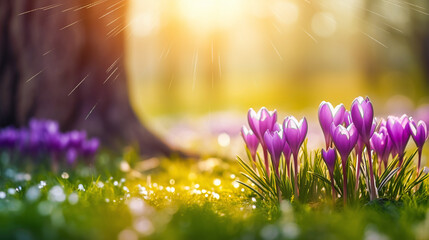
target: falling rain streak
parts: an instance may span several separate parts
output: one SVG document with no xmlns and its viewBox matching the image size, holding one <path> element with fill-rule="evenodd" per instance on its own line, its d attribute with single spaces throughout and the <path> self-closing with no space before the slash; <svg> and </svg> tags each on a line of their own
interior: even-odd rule
<svg viewBox="0 0 429 240">
<path fill-rule="evenodd" d="M 193 75 L 192 90 L 193 91 L 195 90 L 196 78 L 197 69 L 198 59 L 198 51 L 196 48 L 194 56 L 194 64 Z"/>
<path fill-rule="evenodd" d="M 89 74 L 85 76 L 75 87 L 75 88 L 72 89 L 68 95 L 69 97 L 81 84 L 88 78 Z"/>
<path fill-rule="evenodd" d="M 109 75 L 103 83 L 104 84 L 107 82 L 118 69 L 118 67 L 116 67 L 114 71 Z"/>
<path fill-rule="evenodd" d="M 32 80 L 42 73 L 46 68 L 42 70 L 31 77 L 26 81 L 26 83 L 30 82 Z"/>
<path fill-rule="evenodd" d="M 276 54 L 277 54 L 281 61 L 283 61 L 283 59 L 280 53 L 277 48 L 271 40 L 270 39 L 270 43 Z"/>
<path fill-rule="evenodd" d="M 78 20 L 68 25 L 64 26 L 64 27 L 59 29 L 59 30 L 63 30 L 68 28 L 80 22 L 82 20 Z"/>
<path fill-rule="evenodd" d="M 384 47 L 385 48 L 389 48 L 387 46 L 378 40 L 364 32 L 361 33 L 363 34 L 374 41 L 375 42 Z"/>
<path fill-rule="evenodd" d="M 98 104 L 98 100 L 97 102 L 92 108 L 85 118 L 86 121 L 92 113 L 94 111 Z"/>
</svg>

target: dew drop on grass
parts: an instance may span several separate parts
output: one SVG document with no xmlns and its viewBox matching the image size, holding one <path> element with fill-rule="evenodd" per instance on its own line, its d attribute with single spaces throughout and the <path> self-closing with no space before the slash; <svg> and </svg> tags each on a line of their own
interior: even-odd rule
<svg viewBox="0 0 429 240">
<path fill-rule="evenodd" d="M 67 172 L 63 172 L 61 175 L 62 178 L 64 179 L 68 179 L 69 178 L 69 174 Z"/>
</svg>

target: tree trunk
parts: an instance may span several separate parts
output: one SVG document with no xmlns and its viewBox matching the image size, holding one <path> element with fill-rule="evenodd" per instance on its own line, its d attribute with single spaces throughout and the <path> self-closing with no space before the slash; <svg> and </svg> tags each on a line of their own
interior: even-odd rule
<svg viewBox="0 0 429 240">
<path fill-rule="evenodd" d="M 90 136 L 99 137 L 106 146 L 119 150 L 125 144 L 138 144 L 143 155 L 171 154 L 170 148 L 141 124 L 132 110 L 128 96 L 124 58 L 124 31 L 128 26 L 126 13 L 128 0 L 1 0 L 0 5 L 0 127 L 9 125 L 24 126 L 31 117 L 57 120 L 63 130 L 78 129 L 86 130 Z"/>
</svg>

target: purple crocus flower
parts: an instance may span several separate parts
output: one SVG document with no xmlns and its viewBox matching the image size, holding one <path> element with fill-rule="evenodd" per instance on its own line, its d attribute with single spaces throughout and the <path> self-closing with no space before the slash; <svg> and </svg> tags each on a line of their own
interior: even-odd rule
<svg viewBox="0 0 429 240">
<path fill-rule="evenodd" d="M 93 161 L 94 156 L 98 149 L 100 144 L 100 142 L 97 138 L 94 138 L 84 141 L 81 147 L 81 152 L 84 158 L 85 157 L 91 164 Z"/>
<path fill-rule="evenodd" d="M 395 152 L 399 157 L 399 167 L 401 167 L 404 155 L 405 149 L 406 146 L 409 140 L 411 133 L 408 116 L 404 114 L 401 118 L 390 116 L 387 119 L 386 127 L 391 140 L 392 140 L 394 146 Z"/>
<path fill-rule="evenodd" d="M 249 126 L 253 132 L 259 140 L 263 149 L 265 167 L 268 174 L 269 172 L 269 166 L 267 149 L 264 142 L 264 135 L 266 131 L 273 131 L 277 120 L 277 114 L 276 110 L 270 112 L 263 106 L 257 113 L 251 108 L 249 109 L 248 114 L 248 120 Z"/>
<path fill-rule="evenodd" d="M 389 141 L 390 141 L 389 137 L 386 131 L 382 130 L 386 128 L 382 128 L 378 133 L 376 131 L 373 135 L 370 140 L 371 144 L 371 148 L 374 150 L 378 157 L 378 161 L 379 165 L 378 174 L 381 175 L 381 163 L 383 162 L 386 168 L 387 161 L 386 156 L 388 157 L 390 151 L 389 147 L 390 149 L 391 143 L 389 146 Z M 387 150 L 387 155 L 386 153 Z"/>
<path fill-rule="evenodd" d="M 328 150 L 322 149 L 322 157 L 327 166 L 329 172 L 333 174 L 336 161 L 336 152 L 335 148 L 328 148 Z"/>
<path fill-rule="evenodd" d="M 282 130 L 278 131 L 276 131 L 270 132 L 271 131 L 266 131 L 264 135 L 264 141 L 266 145 L 267 149 L 270 154 L 273 167 L 278 177 L 279 177 L 279 165 L 282 152 L 284 148 L 285 142 L 284 134 Z"/>
<path fill-rule="evenodd" d="M 241 134 L 246 145 L 249 150 L 253 161 L 256 161 L 256 155 L 257 149 L 259 145 L 259 141 L 257 137 L 253 132 L 254 131 L 247 129 L 244 125 L 241 130 Z"/>
<path fill-rule="evenodd" d="M 66 153 L 66 158 L 67 164 L 72 165 L 70 166 L 74 166 L 76 164 L 76 160 L 78 157 L 78 151 L 74 148 L 69 148 Z"/>
<path fill-rule="evenodd" d="M 374 114 L 373 107 L 371 102 L 368 97 L 364 99 L 363 97 L 359 97 L 354 100 L 352 104 L 350 113 L 351 113 L 352 120 L 359 134 L 362 138 L 364 140 L 365 144 L 369 144 L 369 140 L 371 137 L 371 130 L 373 126 Z"/>
<path fill-rule="evenodd" d="M 335 126 L 332 122 L 331 127 L 331 133 L 333 141 L 341 157 L 342 162 L 343 176 L 343 191 L 344 205 L 347 201 L 347 169 L 348 157 L 351 152 L 355 146 L 357 142 L 359 136 L 356 128 L 352 122 L 347 128 L 341 125 Z"/>
<path fill-rule="evenodd" d="M 332 197 L 334 201 L 335 199 L 336 192 L 335 194 L 334 179 L 333 174 L 337 157 L 335 148 L 328 148 L 328 150 L 322 149 L 322 157 L 327 166 L 331 181 Z"/>
<path fill-rule="evenodd" d="M 283 123 L 283 128 L 285 132 L 285 136 L 286 140 L 290 147 L 293 155 L 297 156 L 300 148 L 306 137 L 308 129 L 308 125 L 307 121 L 305 117 L 298 122 L 298 121 L 295 117 L 291 116 L 291 117 L 286 118 Z"/>
<path fill-rule="evenodd" d="M 331 133 L 333 141 L 341 157 L 347 159 L 349 155 L 355 146 L 357 142 L 359 136 L 356 128 L 352 122 L 347 128 L 341 125 L 335 126 L 333 123 L 331 126 Z"/>
<path fill-rule="evenodd" d="M 251 108 L 249 109 L 248 114 L 248 122 L 251 129 L 260 141 L 262 144 L 264 137 L 264 135 L 267 130 L 272 131 L 274 127 L 277 120 L 277 111 L 275 110 L 271 112 L 269 111 L 264 107 L 262 107 L 257 113 Z"/>
<path fill-rule="evenodd" d="M 328 148 L 331 144 L 332 139 L 331 141 L 330 129 L 331 123 L 334 123 L 335 125 L 336 126 L 342 123 L 344 119 L 344 115 L 346 110 L 343 104 L 338 105 L 334 108 L 331 103 L 323 101 L 320 105 L 318 113 L 319 121 L 321 127 L 325 138 L 326 148 Z"/>
<path fill-rule="evenodd" d="M 299 150 L 306 137 L 308 129 L 308 125 L 307 121 L 305 117 L 298 122 L 298 121 L 295 117 L 291 116 L 284 119 L 283 126 L 286 141 L 290 148 L 294 158 L 294 176 L 295 192 L 298 198 L 299 196 L 299 191 L 297 183 L 298 179 L 297 175 L 299 170 L 298 157 Z"/>
<path fill-rule="evenodd" d="M 68 147 L 70 147 L 77 148 L 77 149 L 81 147 L 83 143 L 86 139 L 86 132 L 84 131 L 76 131 L 76 130 L 68 133 L 68 139 L 69 137 L 68 143 Z"/>
<path fill-rule="evenodd" d="M 422 150 L 423 146 L 428 137 L 428 131 L 425 122 L 424 122 L 420 120 L 417 124 L 411 117 L 410 119 L 409 126 L 411 131 L 411 135 L 418 149 L 419 158 L 418 163 L 417 169 L 417 173 L 420 173 L 420 169 Z"/>
<path fill-rule="evenodd" d="M 375 128 L 374 119 L 374 113 L 373 106 L 371 102 L 368 97 L 365 98 L 361 97 L 357 97 L 353 102 L 351 108 L 351 114 L 352 120 L 355 126 L 367 149 L 369 166 L 370 184 L 370 199 L 373 200 L 377 197 L 377 191 L 375 185 L 375 180 L 373 170 L 373 166 L 371 153 L 370 138 L 371 138 Z"/>
</svg>

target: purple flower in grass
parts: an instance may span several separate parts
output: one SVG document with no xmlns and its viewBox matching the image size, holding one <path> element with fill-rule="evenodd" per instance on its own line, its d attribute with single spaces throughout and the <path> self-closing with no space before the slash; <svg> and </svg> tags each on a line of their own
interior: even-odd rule
<svg viewBox="0 0 429 240">
<path fill-rule="evenodd" d="M 409 126 L 411 131 L 411 135 L 418 149 L 419 158 L 418 162 L 417 171 L 418 174 L 420 171 L 421 160 L 422 150 L 423 146 L 426 141 L 428 137 L 428 131 L 425 122 L 424 122 L 420 120 L 417 124 L 411 117 L 410 120 Z"/>
<path fill-rule="evenodd" d="M 345 108 L 343 104 L 338 105 L 334 108 L 331 103 L 323 101 L 320 105 L 319 108 L 318 112 L 319 122 L 323 132 L 325 139 L 326 147 L 328 148 L 331 144 L 331 142 L 330 127 L 333 122 L 336 126 L 343 123 L 344 117 L 345 112 L 346 112 Z"/>
<path fill-rule="evenodd" d="M 81 149 L 82 155 L 90 160 L 93 158 L 97 151 L 99 147 L 100 143 L 98 139 L 97 138 L 94 138 L 84 141 L 81 147 Z"/>
<path fill-rule="evenodd" d="M 328 150 L 322 149 L 322 157 L 324 161 L 327 166 L 329 172 L 332 173 L 334 172 L 334 169 L 336 161 L 336 152 L 335 148 L 328 148 Z"/>
<path fill-rule="evenodd" d="M 399 167 L 401 167 L 404 155 L 405 149 L 406 146 L 409 140 L 411 134 L 411 130 L 409 124 L 409 120 L 408 116 L 404 114 L 401 118 L 390 116 L 387 119 L 386 127 L 391 140 L 394 146 L 395 153 L 398 155 L 399 159 Z"/>
<path fill-rule="evenodd" d="M 285 119 L 283 123 L 283 128 L 285 132 L 285 137 L 287 142 L 291 149 L 293 155 L 297 156 L 299 152 L 299 150 L 306 137 L 308 129 L 308 125 L 307 121 L 305 117 L 298 122 L 296 118 L 292 116 Z"/>
<path fill-rule="evenodd" d="M 76 131 L 72 131 L 68 133 L 67 134 L 69 139 L 68 142 L 68 147 L 79 148 L 81 147 L 83 143 L 86 139 L 86 132 L 84 131 L 78 131 L 74 130 Z"/>
<path fill-rule="evenodd" d="M 371 136 L 371 131 L 373 127 L 374 113 L 372 104 L 368 97 L 364 99 L 363 97 L 358 97 L 353 101 L 350 112 L 352 120 L 359 134 L 367 145 Z"/>
<path fill-rule="evenodd" d="M 351 123 L 347 128 L 341 125 L 335 126 L 333 123 L 331 126 L 331 132 L 332 138 L 337 150 L 341 157 L 343 173 L 343 191 L 344 205 L 347 201 L 347 169 L 348 157 L 355 146 L 358 140 L 359 135 L 353 123 Z"/>
<path fill-rule="evenodd" d="M 294 178 L 295 192 L 297 197 L 299 197 L 298 180 L 298 173 L 299 169 L 298 156 L 299 150 L 306 137 L 308 129 L 308 125 L 307 121 L 305 117 L 298 122 L 298 121 L 295 117 L 291 116 L 284 119 L 283 126 L 286 141 L 290 148 L 294 158 Z"/>
<path fill-rule="evenodd" d="M 277 120 L 277 114 L 276 110 L 272 111 L 273 112 L 268 111 L 265 107 L 262 107 L 257 113 L 251 108 L 249 109 L 248 114 L 248 122 L 251 129 L 260 141 L 262 143 L 264 139 L 264 135 L 267 130 L 272 131 L 274 130 L 275 124 Z"/>
<path fill-rule="evenodd" d="M 378 174 L 381 175 L 381 163 L 383 162 L 386 169 L 387 161 L 387 159 L 389 155 L 390 151 L 391 145 L 389 137 L 387 133 L 387 130 L 384 131 L 382 130 L 386 128 L 381 128 L 381 130 L 377 133 L 376 131 L 373 135 L 370 140 L 371 144 L 371 147 L 375 152 L 377 154 L 379 166 L 378 170 Z"/>
<path fill-rule="evenodd" d="M 276 131 L 270 132 L 271 131 L 266 131 L 264 135 L 264 141 L 268 151 L 271 157 L 272 164 L 276 174 L 279 178 L 279 166 L 281 155 L 284 149 L 285 144 L 285 140 L 284 135 L 282 130 L 278 131 Z"/>
<path fill-rule="evenodd" d="M 335 196 L 336 194 L 334 184 L 334 179 L 333 174 L 336 162 L 336 159 L 337 157 L 335 148 L 328 148 L 327 150 L 323 149 L 322 150 L 322 157 L 324 161 L 327 166 L 331 181 L 332 195 L 333 200 L 335 200 Z"/>
<path fill-rule="evenodd" d="M 373 171 L 373 166 L 371 152 L 370 139 L 374 131 L 376 124 L 374 124 L 374 111 L 373 106 L 371 102 L 368 97 L 364 98 L 362 97 L 358 97 L 353 101 L 350 112 L 353 123 L 355 126 L 367 149 L 370 177 L 370 199 L 373 200 L 377 197 L 377 192 L 375 184 L 375 179 Z"/>
<path fill-rule="evenodd" d="M 254 131 L 247 129 L 244 125 L 241 130 L 241 134 L 246 145 L 249 150 L 253 161 L 256 161 L 256 157 L 257 149 L 259 145 L 259 141 L 257 137 L 253 132 Z"/>
<path fill-rule="evenodd" d="M 76 165 L 76 161 L 78 157 L 78 151 L 74 148 L 69 148 L 66 153 L 66 160 L 67 164 L 68 164 L 72 166 Z"/>
<path fill-rule="evenodd" d="M 270 112 L 263 106 L 257 113 L 251 108 L 249 109 L 248 114 L 248 120 L 249 126 L 255 135 L 256 135 L 260 142 L 263 150 L 265 167 L 268 174 L 269 170 L 268 154 L 267 149 L 264 142 L 264 135 L 266 131 L 273 131 L 275 127 L 275 124 L 277 120 L 277 114 L 276 110 Z"/>
</svg>

